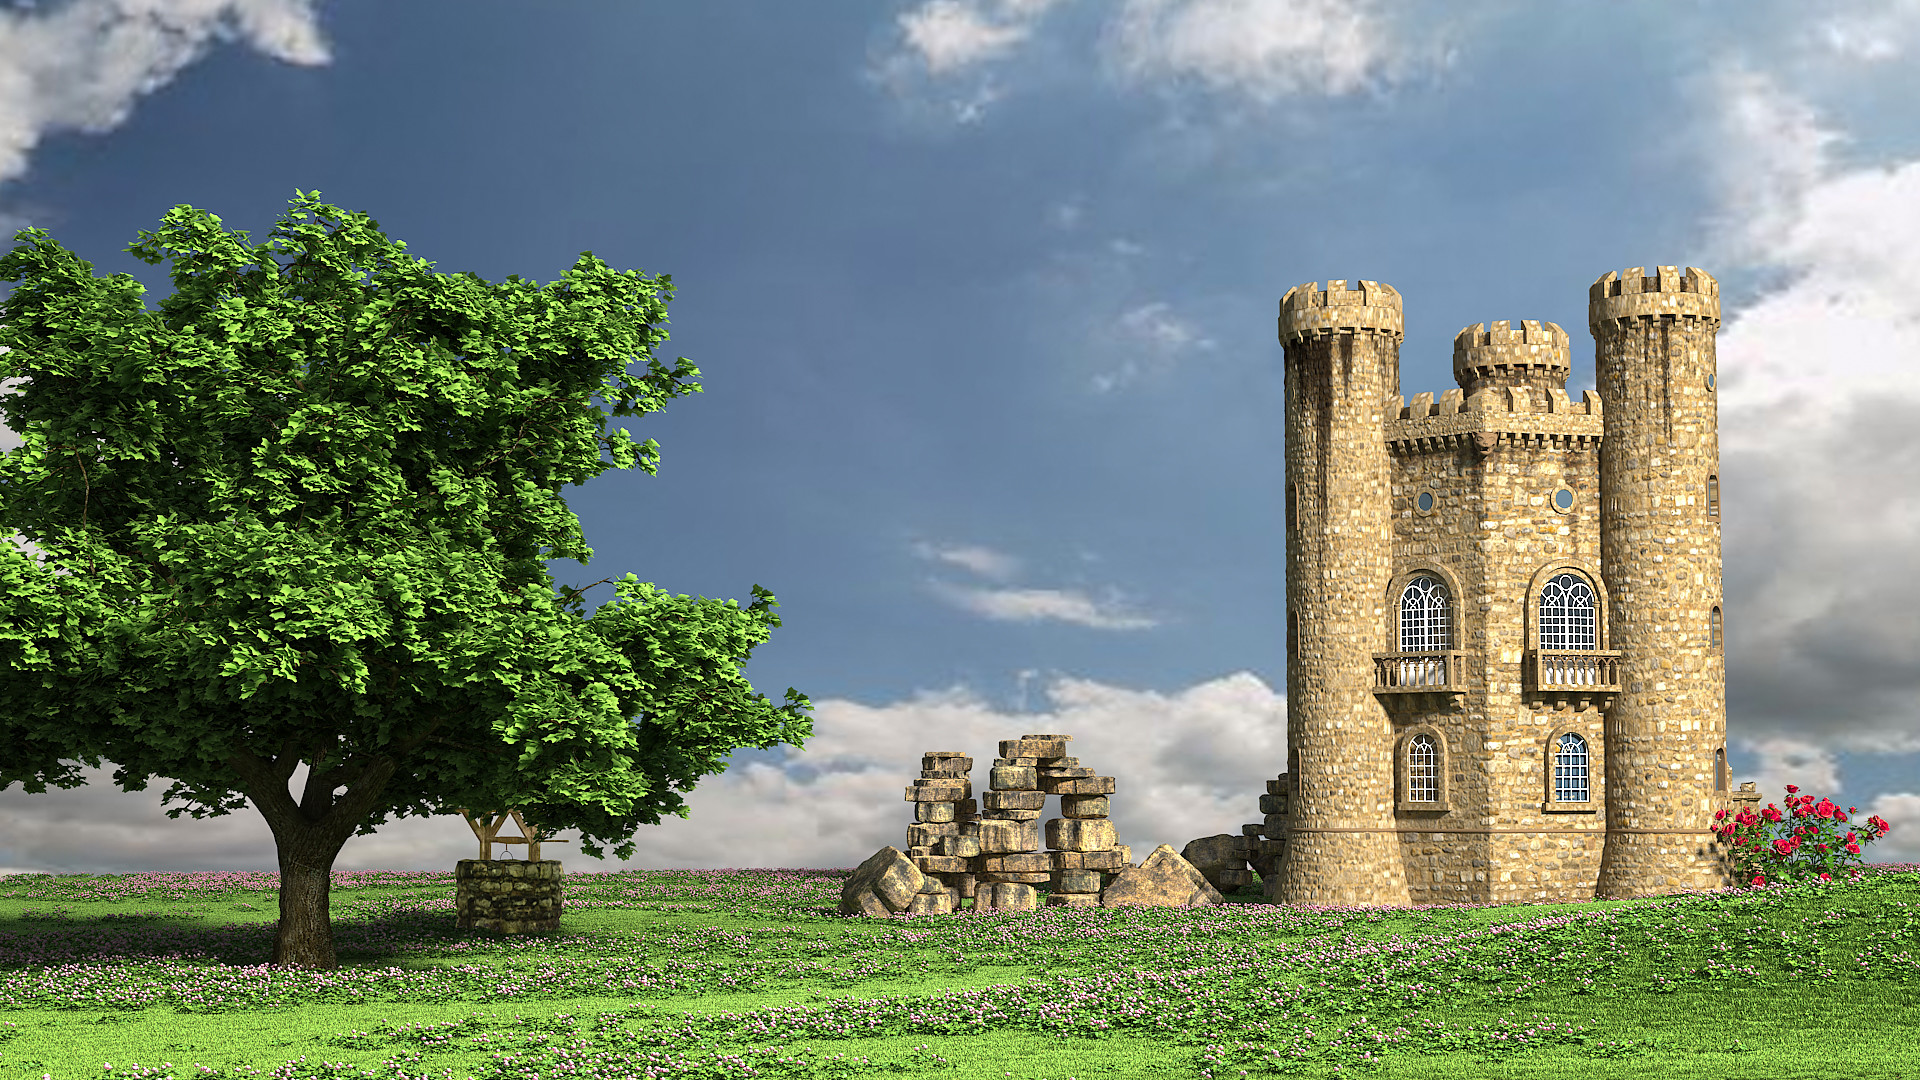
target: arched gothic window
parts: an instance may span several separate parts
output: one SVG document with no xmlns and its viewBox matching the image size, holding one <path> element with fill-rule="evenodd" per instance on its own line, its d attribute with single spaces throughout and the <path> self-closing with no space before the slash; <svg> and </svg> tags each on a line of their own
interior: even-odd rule
<svg viewBox="0 0 1920 1080">
<path fill-rule="evenodd" d="M 1721 747 L 1715 750 L 1714 785 L 1714 792 L 1725 792 L 1728 788 L 1728 771 L 1725 748 Z"/>
<path fill-rule="evenodd" d="M 1540 649 L 1553 651 L 1598 649 L 1595 597 L 1591 586 L 1576 574 L 1558 574 L 1549 581 L 1541 591 L 1539 606 Z"/>
<path fill-rule="evenodd" d="M 1408 779 L 1408 800 L 1414 802 L 1433 802 L 1438 800 L 1438 772 L 1436 747 L 1432 736 L 1417 733 L 1409 742 L 1407 755 Z"/>
<path fill-rule="evenodd" d="M 1589 802 L 1589 760 L 1586 740 L 1579 735 L 1569 732 L 1561 735 L 1557 742 L 1554 758 L 1555 802 Z"/>
<path fill-rule="evenodd" d="M 1407 585 L 1400 598 L 1399 652 L 1445 651 L 1451 648 L 1451 625 L 1449 596 L 1445 585 L 1435 578 L 1423 575 L 1414 577 Z"/>
</svg>

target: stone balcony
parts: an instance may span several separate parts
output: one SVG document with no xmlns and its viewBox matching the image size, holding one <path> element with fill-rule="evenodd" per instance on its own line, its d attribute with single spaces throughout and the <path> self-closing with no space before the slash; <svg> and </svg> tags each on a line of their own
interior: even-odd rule
<svg viewBox="0 0 1920 1080">
<path fill-rule="evenodd" d="M 1458 703 L 1466 690 L 1464 652 L 1444 651 L 1373 653 L 1375 668 L 1374 691 L 1388 708 L 1428 711 Z"/>
<path fill-rule="evenodd" d="M 1619 675 L 1621 652 L 1613 650 L 1530 650 L 1527 655 L 1525 678 L 1526 691 L 1536 704 L 1585 709 L 1590 707 L 1604 709 L 1621 690 Z"/>
</svg>

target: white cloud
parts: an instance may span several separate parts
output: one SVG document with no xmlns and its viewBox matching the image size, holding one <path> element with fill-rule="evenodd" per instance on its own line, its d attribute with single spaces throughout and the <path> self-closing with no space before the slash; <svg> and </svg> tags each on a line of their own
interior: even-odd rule
<svg viewBox="0 0 1920 1080">
<path fill-rule="evenodd" d="M 1259 820 L 1258 795 L 1285 763 L 1285 700 L 1250 673 L 1235 673 L 1168 696 L 1061 677 L 1048 685 L 1049 710 L 1001 713 L 965 690 L 952 689 L 877 708 L 842 699 L 815 702 L 815 736 L 803 750 L 788 749 L 781 765 L 754 763 L 705 780 L 686 796 L 691 816 L 640 830 L 631 862 L 589 860 L 566 842 L 543 848 L 543 857 L 562 859 L 570 872 L 634 868 L 852 867 L 885 844 L 903 848 L 912 808 L 902 798 L 927 750 L 957 750 L 973 755 L 977 796 L 1001 739 L 1045 733 L 1074 735 L 1070 751 L 1086 766 L 1116 779 L 1113 816 L 1120 838 L 1140 858 L 1161 842 L 1175 846 Z M 141 793 L 123 793 L 110 782 L 114 766 L 83 770 L 90 786 L 29 796 L 16 787 L 0 793 L 0 863 L 55 872 L 277 868 L 271 833 L 255 810 L 200 821 L 166 818 L 158 802 L 164 780 Z M 463 820 L 450 817 L 391 820 L 375 836 L 350 838 L 335 869 L 450 870 L 458 859 L 475 857 L 477 844 Z M 295 791 L 305 782 L 303 765 L 289 781 Z"/>
<path fill-rule="evenodd" d="M 1760 73 L 1729 67 L 1713 77 L 1721 114 L 1719 137 L 1705 144 L 1717 166 L 1721 211 L 1714 220 L 1723 259 L 1774 271 L 1786 282 L 1725 316 L 1718 343 L 1730 701 L 1734 734 L 1761 752 L 1771 799 L 1789 782 L 1814 790 L 1839 780 L 1829 750 L 1908 754 L 1920 748 L 1920 641 L 1920 585 L 1906 569 L 1920 562 L 1920 497 L 1911 480 L 1920 473 L 1920 393 L 1910 375 L 1920 364 L 1920 162 L 1861 169 L 1841 169 L 1829 155 L 1845 138 L 1805 103 Z"/>
<path fill-rule="evenodd" d="M 1212 90 L 1234 92 L 1264 103 L 1295 94 L 1341 95 L 1361 90 L 1375 77 L 1391 78 L 1406 58 L 1394 26 L 1357 0 L 1128 0 L 1106 33 L 1109 55 L 1124 77 L 1138 81 L 1195 79 Z"/>
<path fill-rule="evenodd" d="M 1045 2 L 1005 3 L 995 5 L 997 13 L 971 0 L 931 0 L 897 17 L 905 46 L 917 55 L 930 75 L 940 76 L 1003 57 L 1029 36 L 1035 23 L 1049 5 Z"/>
<path fill-rule="evenodd" d="M 1021 563 L 1017 558 L 982 546 L 960 545 L 941 546 L 918 541 L 914 546 L 914 552 L 922 558 L 945 562 L 962 567 L 977 575 L 1000 581 L 1009 579 L 1018 572 Z"/>
<path fill-rule="evenodd" d="M 167 84 L 181 70 L 203 56 L 210 40 L 239 37 L 258 50 L 284 62 L 317 66 L 330 60 L 309 0 L 77 0 L 46 11 L 0 12 L 0 182 L 24 175 L 30 152 L 48 130 L 78 130 L 97 135 L 125 122 L 136 99 Z"/>
<path fill-rule="evenodd" d="M 1107 334 L 1126 357 L 1118 369 L 1093 376 L 1091 382 L 1096 392 L 1105 393 L 1129 384 L 1142 375 L 1148 366 L 1163 369 L 1190 352 L 1212 350 L 1216 343 L 1201 332 L 1196 325 L 1173 314 L 1170 304 L 1156 301 L 1138 305 L 1120 314 Z"/>
<path fill-rule="evenodd" d="M 1855 4 L 1868 10 L 1834 14 L 1812 26 L 1812 33 L 1818 43 L 1844 61 L 1879 62 L 1897 57 L 1905 52 L 1916 27 L 1920 27 L 1920 3 L 1915 0 L 1875 0 L 1865 5 Z"/>
<path fill-rule="evenodd" d="M 956 606 L 996 621 L 1027 622 L 1054 620 L 1100 629 L 1121 630 L 1146 629 L 1159 624 L 1150 618 L 1120 613 L 1116 600 L 1096 601 L 1077 591 L 1049 589 L 988 589 L 931 581 L 928 585 L 935 593 Z"/>
</svg>

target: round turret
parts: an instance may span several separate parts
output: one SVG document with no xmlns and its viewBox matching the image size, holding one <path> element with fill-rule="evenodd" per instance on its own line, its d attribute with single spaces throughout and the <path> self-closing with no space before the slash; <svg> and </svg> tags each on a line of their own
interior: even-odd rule
<svg viewBox="0 0 1920 1080">
<path fill-rule="evenodd" d="M 1663 266 L 1647 277 L 1641 267 L 1602 276 L 1590 290 L 1589 322 L 1596 345 L 1596 380 L 1606 411 L 1601 459 L 1601 555 L 1609 589 L 1620 600 L 1609 609 L 1609 638 L 1621 653 L 1618 679 L 1625 689 L 1608 709 L 1606 752 L 1607 829 L 1595 895 L 1611 899 L 1725 885 L 1710 817 L 1722 777 L 1717 765 L 1726 740 L 1725 669 L 1721 637 L 1721 539 L 1719 514 L 1715 336 L 1721 319 L 1716 281 L 1698 269 Z"/>
<path fill-rule="evenodd" d="M 1457 382 L 1468 396 L 1488 387 L 1523 387 L 1541 390 L 1564 389 L 1571 371 L 1569 334 L 1556 323 L 1522 320 L 1517 326 L 1504 320 L 1490 324 L 1475 324 L 1462 330 L 1454 339 L 1453 364 Z"/>
<path fill-rule="evenodd" d="M 1389 286 L 1367 280 L 1351 291 L 1338 279 L 1291 288 L 1280 304 L 1279 335 L 1285 351 L 1285 466 L 1287 515 L 1288 739 L 1291 756 L 1285 855 L 1266 889 L 1269 898 L 1292 904 L 1407 906 L 1410 897 L 1392 805 L 1394 730 L 1373 690 L 1374 652 L 1382 648 L 1379 608 L 1392 574 L 1392 482 L 1383 424 L 1398 412 L 1399 348 L 1403 335 L 1401 296 Z"/>
</svg>

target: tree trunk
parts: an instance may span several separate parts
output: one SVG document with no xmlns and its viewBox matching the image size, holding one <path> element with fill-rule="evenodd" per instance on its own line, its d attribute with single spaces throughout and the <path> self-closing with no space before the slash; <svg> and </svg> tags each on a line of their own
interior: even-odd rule
<svg viewBox="0 0 1920 1080">
<path fill-rule="evenodd" d="M 332 864 L 344 842 L 328 845 L 323 841 L 319 844 L 278 845 L 280 874 L 279 919 L 272 960 L 272 964 L 331 970 L 338 967 L 330 927 L 330 877 Z"/>
<path fill-rule="evenodd" d="M 272 963 L 319 969 L 337 968 L 330 923 L 330 873 L 338 853 L 375 806 L 395 770 L 395 758 L 416 746 L 441 723 L 437 717 L 426 730 L 396 746 L 397 753 L 354 756 L 329 768 L 327 748 L 315 751 L 301 802 L 296 805 L 286 787 L 299 758 L 296 739 L 289 738 L 276 759 L 268 762 L 246 750 L 232 751 L 226 762 L 242 778 L 248 797 L 265 818 L 275 838 L 280 872 L 279 921 Z M 347 788 L 337 799 L 336 789 Z"/>
</svg>

